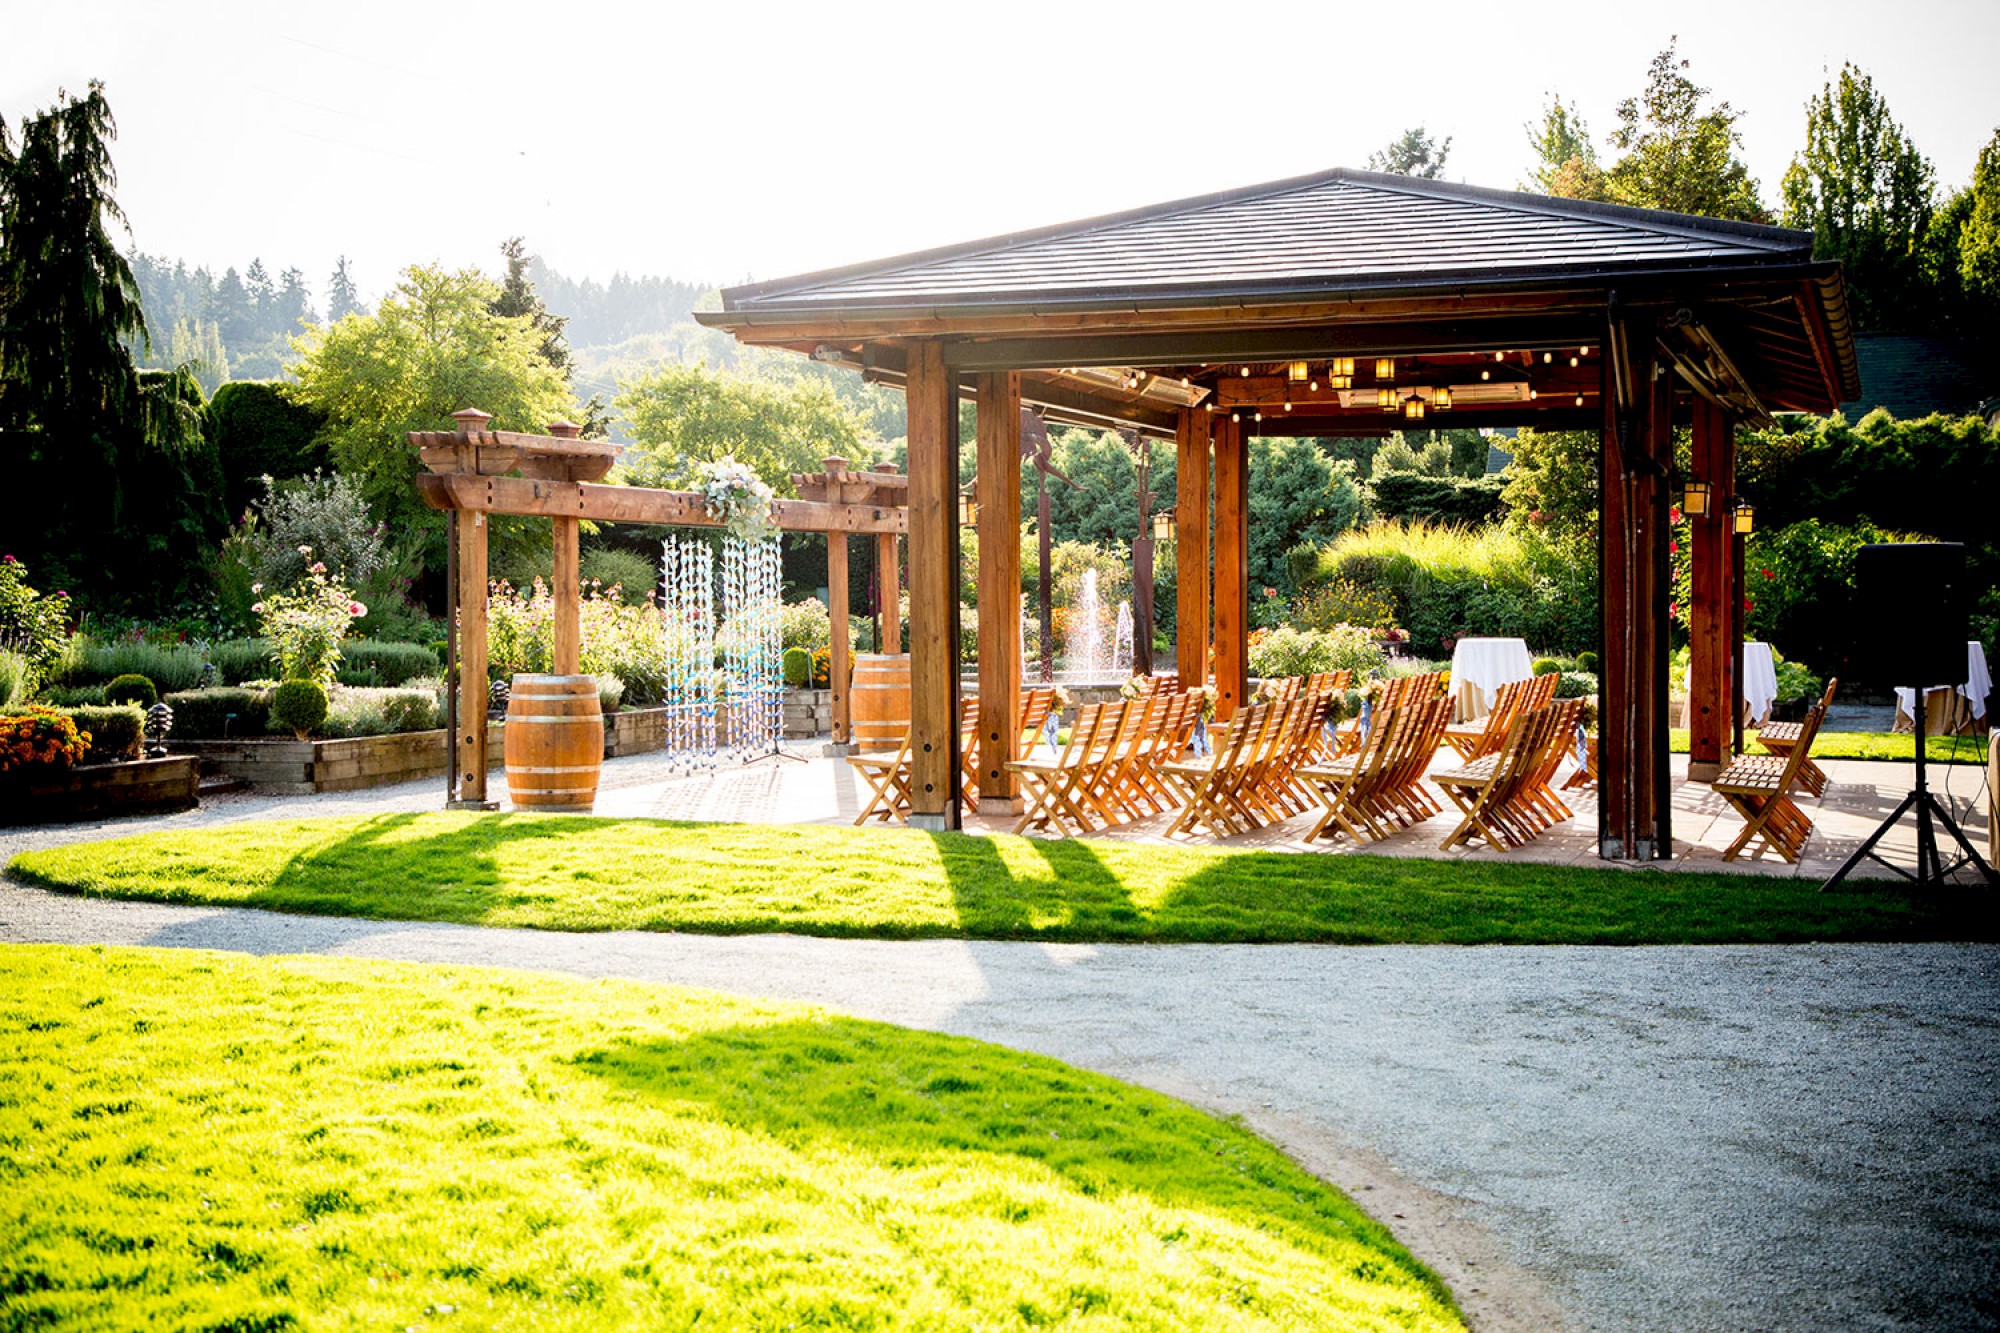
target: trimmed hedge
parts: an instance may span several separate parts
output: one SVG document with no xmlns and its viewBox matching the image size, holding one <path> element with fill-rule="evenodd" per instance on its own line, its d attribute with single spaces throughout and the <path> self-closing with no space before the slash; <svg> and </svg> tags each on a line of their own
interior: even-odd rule
<svg viewBox="0 0 2000 1333">
<path fill-rule="evenodd" d="M 171 737 L 187 740 L 251 739 L 262 738 L 269 728 L 270 691 L 218 686 L 212 689 L 171 693 L 163 700 L 174 710 L 175 724 Z"/>
<path fill-rule="evenodd" d="M 279 384 L 259 381 L 232 381 L 220 385 L 209 402 L 210 435 L 224 476 L 226 504 L 231 515 L 240 514 L 248 503 L 262 494 L 261 477 L 267 475 L 280 480 L 309 474 L 329 463 L 324 446 L 315 440 L 326 423 L 322 413 L 288 399 Z"/>
<path fill-rule="evenodd" d="M 1505 484 L 1497 475 L 1475 478 L 1440 476 L 1398 471 L 1375 478 L 1372 484 L 1373 506 L 1378 517 L 1479 526 L 1503 516 L 1506 507 L 1500 496 Z"/>
<path fill-rule="evenodd" d="M 51 673 L 48 683 L 70 687 L 104 685 L 124 675 L 144 675 L 162 693 L 192 689 L 197 685 L 205 660 L 201 650 L 185 645 L 164 645 L 132 640 L 101 642 L 86 635 L 79 635 Z"/>
<path fill-rule="evenodd" d="M 125 674 L 111 681 L 104 689 L 104 701 L 110 705 L 135 704 L 142 708 L 149 708 L 158 702 L 158 690 L 151 680 L 140 674 Z"/>
<path fill-rule="evenodd" d="M 336 676 L 340 684 L 354 686 L 400 686 L 420 677 L 435 676 L 442 672 L 442 662 L 427 646 L 413 643 L 356 638 L 340 644 L 341 662 Z"/>
<path fill-rule="evenodd" d="M 260 637 L 217 641 L 210 645 L 209 660 L 216 668 L 223 684 L 232 686 L 239 685 L 246 680 L 275 678 L 279 669 L 269 641 Z"/>
</svg>

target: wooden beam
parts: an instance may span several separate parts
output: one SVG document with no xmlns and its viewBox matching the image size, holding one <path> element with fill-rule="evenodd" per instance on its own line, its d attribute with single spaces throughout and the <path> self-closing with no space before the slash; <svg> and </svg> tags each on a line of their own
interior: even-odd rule
<svg viewBox="0 0 2000 1333">
<path fill-rule="evenodd" d="M 460 801 L 479 803 L 487 800 L 488 616 L 488 516 L 480 512 L 461 512 L 451 516 L 459 530 L 458 569 L 458 633 L 460 752 Z"/>
<path fill-rule="evenodd" d="M 574 675 L 580 672 L 580 580 L 579 519 L 565 517 L 552 519 L 553 539 L 553 570 L 551 591 L 553 615 L 553 672 L 560 675 Z"/>
<path fill-rule="evenodd" d="M 829 686 L 832 697 L 832 743 L 846 747 L 851 741 L 851 716 L 849 656 L 851 649 L 849 599 L 848 533 L 830 531 L 826 536 L 831 630 Z"/>
<path fill-rule="evenodd" d="M 1176 633 L 1177 667 L 1181 680 L 1191 688 L 1205 684 L 1209 674 L 1209 584 L 1210 412 L 1191 409 L 1179 413 L 1177 437 L 1176 569 L 1177 627 Z"/>
<path fill-rule="evenodd" d="M 1227 720 L 1248 700 L 1247 636 L 1248 584 L 1247 555 L 1248 495 L 1247 484 L 1247 439 L 1242 425 L 1218 413 L 1213 427 L 1215 488 L 1214 589 L 1215 676 L 1218 694 L 1216 709 L 1218 719 Z"/>
<path fill-rule="evenodd" d="M 1018 778 L 1006 765 L 1017 758 L 1020 691 L 1022 678 L 1020 525 L 1021 521 L 1020 374 L 1005 371 L 977 377 L 978 628 L 979 716 L 977 736 L 979 805 L 981 813 L 1020 814 Z"/>
<path fill-rule="evenodd" d="M 510 477 L 421 474 L 415 479 L 422 498 L 433 508 L 682 526 L 720 526 L 719 521 L 709 516 L 700 495 L 649 488 Z M 773 502 L 772 519 L 781 530 L 899 533 L 907 530 L 907 517 L 899 507 L 880 505 L 849 505 L 782 499 Z"/>
<path fill-rule="evenodd" d="M 1693 478 L 1710 484 L 1708 513 L 1689 517 L 1691 574 L 1689 706 L 1690 718 L 1689 778 L 1693 781 L 1712 782 L 1728 759 L 1738 691 L 1734 688 L 1731 649 L 1733 569 L 1732 517 L 1723 507 L 1721 496 L 1733 492 L 1733 426 L 1718 405 L 1700 397 L 1694 404 L 1691 465 Z"/>
<path fill-rule="evenodd" d="M 906 381 L 910 489 L 911 801 L 911 827 L 936 831 L 959 827 L 958 647 L 954 628 L 957 605 L 957 433 L 955 384 L 935 341 L 911 348 Z"/>
<path fill-rule="evenodd" d="M 1158 333 L 1109 333 L 993 339 L 947 343 L 947 363 L 963 371 L 1097 365 L 1140 366 L 1212 362 L 1232 363 L 1334 355 L 1390 356 L 1579 345 L 1598 340 L 1602 324 L 1580 315 L 1479 318 L 1274 328 L 1260 327 Z"/>
</svg>

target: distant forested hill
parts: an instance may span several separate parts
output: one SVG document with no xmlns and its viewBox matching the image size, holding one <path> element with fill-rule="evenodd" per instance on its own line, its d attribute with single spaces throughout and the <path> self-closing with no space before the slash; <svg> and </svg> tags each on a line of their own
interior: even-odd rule
<svg viewBox="0 0 2000 1333">
<path fill-rule="evenodd" d="M 529 277 L 550 313 L 566 318 L 565 338 L 573 348 L 619 344 L 640 335 L 664 333 L 675 325 L 690 322 L 692 309 L 708 287 L 667 277 L 634 277 L 617 272 L 606 285 L 589 279 L 576 280 L 565 277 L 536 257 L 530 262 Z"/>
</svg>

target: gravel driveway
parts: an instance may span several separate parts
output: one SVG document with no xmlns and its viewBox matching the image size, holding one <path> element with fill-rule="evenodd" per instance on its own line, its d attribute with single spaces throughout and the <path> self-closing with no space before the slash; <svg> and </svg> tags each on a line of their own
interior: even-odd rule
<svg viewBox="0 0 2000 1333">
<path fill-rule="evenodd" d="M 816 1002 L 862 1015 L 1031 1049 L 1237 1114 L 1382 1217 L 1454 1287 L 1477 1327 L 1698 1330 L 2000 1328 L 2000 948 L 1967 945 L 1657 948 L 1097 946 L 554 933 L 390 923 L 69 899 L 0 884 L 0 940 L 101 942 L 485 964 L 683 983 Z"/>
</svg>

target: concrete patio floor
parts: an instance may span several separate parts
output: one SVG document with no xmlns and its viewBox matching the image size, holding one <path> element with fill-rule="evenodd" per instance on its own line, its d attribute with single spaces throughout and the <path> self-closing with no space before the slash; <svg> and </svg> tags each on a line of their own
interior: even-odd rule
<svg viewBox="0 0 2000 1333">
<path fill-rule="evenodd" d="M 1829 876 L 1902 800 L 1914 783 L 1914 765 L 1874 761 L 1824 760 L 1830 781 L 1822 798 L 1801 794 L 1800 805 L 1816 826 L 1802 862 L 1792 866 L 1758 843 L 1730 863 L 1721 856 L 1743 827 L 1739 816 L 1705 784 L 1686 782 L 1686 756 L 1674 756 L 1674 859 L 1649 868 L 1741 872 L 1822 880 Z M 850 824 L 867 803 L 868 791 L 855 772 L 840 759 L 814 757 L 802 762 L 771 760 L 685 775 L 623 771 L 608 764 L 596 810 L 601 815 L 710 821 Z M 1317 816 L 1306 814 L 1238 837 L 1177 837 L 1175 844 L 1283 850 L 1329 855 L 1370 854 L 1456 860 L 1507 860 L 1549 863 L 1597 863 L 1595 790 L 1560 793 L 1575 814 L 1524 848 L 1502 853 L 1480 846 L 1441 851 L 1438 845 L 1457 821 L 1448 801 L 1438 798 L 1448 813 L 1382 840 L 1358 847 L 1352 840 L 1303 842 Z M 1950 804 L 1983 857 L 1987 850 L 1987 815 L 1980 768 L 1932 765 L 1932 788 Z M 1088 835 L 1109 840 L 1163 844 L 1171 815 L 1160 815 Z M 1915 864 L 1915 823 L 1906 819 L 1885 837 L 1879 848 L 1895 864 Z M 969 816 L 964 827 L 974 833 L 1005 832 L 1014 822 L 1011 817 Z M 1894 878 L 1894 871 L 1866 860 L 1853 872 L 1856 877 Z"/>
</svg>

